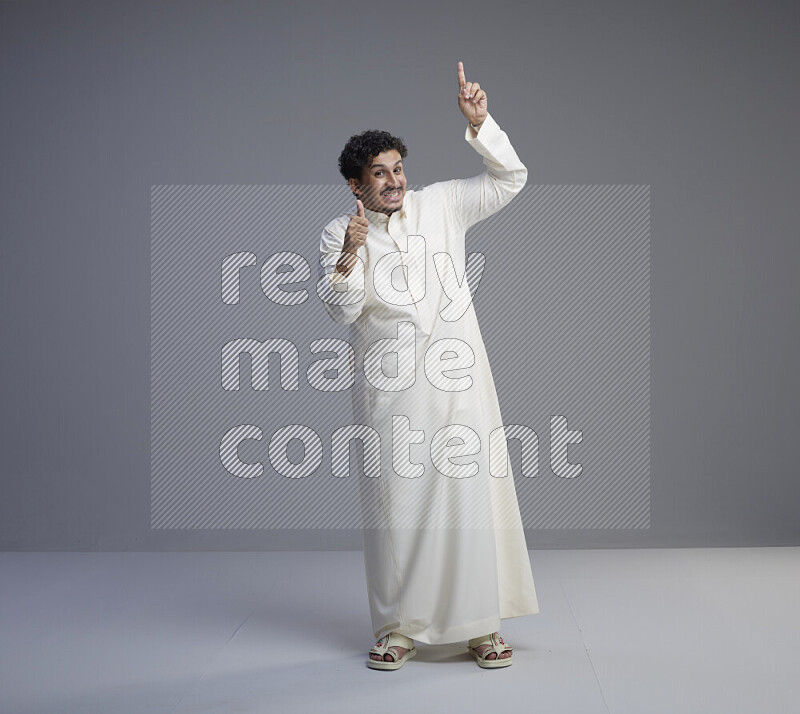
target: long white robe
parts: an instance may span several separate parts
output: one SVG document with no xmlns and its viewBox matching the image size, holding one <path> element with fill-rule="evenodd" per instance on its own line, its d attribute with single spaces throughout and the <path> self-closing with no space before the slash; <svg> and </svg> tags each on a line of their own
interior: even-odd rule
<svg viewBox="0 0 800 714">
<path fill-rule="evenodd" d="M 376 639 L 393 630 L 429 645 L 461 641 L 500 630 L 500 620 L 540 612 L 502 426 L 501 414 L 488 359 L 472 303 L 451 302 L 465 276 L 465 233 L 469 227 L 505 206 L 523 188 L 528 174 L 505 134 L 489 114 L 477 133 L 467 126 L 464 139 L 482 156 L 486 170 L 479 176 L 435 183 L 419 191 L 407 190 L 401 209 L 389 216 L 366 209 L 369 226 L 366 244 L 357 252 L 362 261 L 348 277 L 332 270 L 342 247 L 349 214 L 331 221 L 322 232 L 320 277 L 332 300 L 324 305 L 333 321 L 350 324 L 355 360 L 350 366 L 355 382 L 352 394 L 355 422 L 373 427 L 380 437 L 380 468 L 367 477 L 363 471 L 377 451 L 374 445 L 358 455 L 358 472 L 366 578 L 373 631 Z M 399 354 L 363 360 L 373 352 L 397 350 Z"/>
</svg>

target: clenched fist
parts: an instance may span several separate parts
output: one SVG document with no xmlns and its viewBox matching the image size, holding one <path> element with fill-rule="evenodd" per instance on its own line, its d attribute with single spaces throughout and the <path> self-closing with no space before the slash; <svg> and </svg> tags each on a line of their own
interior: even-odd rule
<svg viewBox="0 0 800 714">
<path fill-rule="evenodd" d="M 350 218 L 346 231 L 341 254 L 337 262 L 336 270 L 348 276 L 357 262 L 356 254 L 359 248 L 363 246 L 366 242 L 369 224 L 365 215 L 363 203 L 357 198 L 357 213 Z"/>
</svg>

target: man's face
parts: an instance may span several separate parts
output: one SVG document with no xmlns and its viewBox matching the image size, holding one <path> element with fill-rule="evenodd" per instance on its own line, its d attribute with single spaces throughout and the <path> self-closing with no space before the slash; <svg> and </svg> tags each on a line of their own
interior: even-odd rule
<svg viewBox="0 0 800 714">
<path fill-rule="evenodd" d="M 373 158 L 367 166 L 362 169 L 362 175 L 360 183 L 354 179 L 349 180 L 351 188 L 367 209 L 379 212 L 390 214 L 401 208 L 407 184 L 403 168 L 401 154 L 396 150 L 392 149 L 381 153 Z"/>
</svg>

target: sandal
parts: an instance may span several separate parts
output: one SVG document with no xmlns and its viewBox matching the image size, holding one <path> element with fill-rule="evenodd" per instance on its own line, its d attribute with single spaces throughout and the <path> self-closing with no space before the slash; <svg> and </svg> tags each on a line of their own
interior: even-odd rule
<svg viewBox="0 0 800 714">
<path fill-rule="evenodd" d="M 498 633 L 493 633 L 490 635 L 474 638 L 469 640 L 469 652 L 476 660 L 478 665 L 483 668 L 498 668 L 508 666 L 512 664 L 512 656 L 500 658 L 500 653 L 513 650 L 507 645 Z M 486 659 L 487 655 L 491 654 L 493 651 L 496 655 L 495 659 Z M 490 645 L 481 652 L 476 649 L 482 645 Z"/>
<path fill-rule="evenodd" d="M 367 666 L 374 669 L 389 670 L 394 670 L 402 667 L 406 660 L 413 658 L 417 653 L 413 639 L 407 637 L 396 632 L 392 632 L 387 635 L 383 636 L 370 651 L 370 654 L 379 654 L 382 659 L 386 653 L 390 654 L 394 659 L 391 661 L 367 659 Z M 401 647 L 407 649 L 406 653 L 398 659 L 397 651 L 396 647 Z"/>
</svg>

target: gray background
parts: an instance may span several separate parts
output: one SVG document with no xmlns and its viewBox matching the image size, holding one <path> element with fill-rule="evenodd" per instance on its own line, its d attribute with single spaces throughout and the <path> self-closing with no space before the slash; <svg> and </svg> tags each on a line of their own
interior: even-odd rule
<svg viewBox="0 0 800 714">
<path fill-rule="evenodd" d="M 292 529 L 381 527 L 368 503 L 383 493 L 381 478 L 366 481 L 354 457 L 342 466 L 351 477 L 333 478 L 333 432 L 356 419 L 350 402 L 354 388 L 322 392 L 307 371 L 322 358 L 318 340 L 340 360 L 339 378 L 351 371 L 342 346 L 334 347 L 331 338 L 358 343 L 347 325 L 336 324 L 325 310 L 316 287 L 320 226 L 352 209 L 352 197 L 341 184 L 326 186 L 153 186 L 151 209 L 151 525 L 155 528 L 273 528 Z M 512 202 L 468 231 L 465 244 L 471 256 L 485 256 L 484 272 L 466 269 L 476 313 L 485 317 L 480 338 L 451 325 L 448 333 L 464 339 L 479 360 L 481 338 L 490 358 L 492 378 L 503 397 L 501 415 L 507 437 L 536 435 L 536 449 L 523 468 L 521 443 L 508 444 L 523 528 L 648 528 L 650 523 L 650 223 L 648 186 L 538 186 L 524 186 Z M 410 399 L 401 410 L 423 441 L 407 449 L 411 462 L 429 462 L 434 442 L 427 399 Z M 429 514 L 420 483 L 447 478 L 429 465 L 419 481 L 409 482 L 402 508 L 392 510 L 394 524 L 402 513 Z M 282 340 L 286 359 L 243 353 L 223 366 L 222 352 L 235 344 L 238 351 L 267 339 Z M 293 468 L 281 463 L 272 441 L 281 431 L 304 439 L 288 443 L 288 456 L 310 470 L 301 478 L 286 477 Z M 274 292 L 268 279 L 287 248 L 292 249 L 291 292 Z M 476 485 L 472 478 L 435 484 L 444 500 Z M 392 469 L 392 440 L 385 431 L 380 446 L 386 479 L 399 478 Z M 468 508 L 447 527 L 477 527 L 475 512 Z M 480 451 L 492 454 L 488 432 L 473 422 Z M 235 433 L 237 446 L 221 458 L 221 442 Z M 563 456 L 551 429 L 572 442 Z M 425 369 L 416 369 L 414 388 L 429 381 Z M 367 341 L 374 346 L 379 339 L 372 326 Z M 297 246 L 297 236 L 309 236 L 305 246 Z M 223 272 L 223 258 L 237 267 Z M 550 418 L 567 420 L 554 430 Z"/>
<path fill-rule="evenodd" d="M 797 425 L 797 214 L 798 8 L 793 3 L 533 3 L 403 3 L 111 2 L 13 2 L 0 4 L 0 72 L 3 394 L 0 548 L 7 550 L 214 550 L 361 547 L 358 531 L 242 530 L 150 531 L 149 457 L 150 186 L 154 184 L 337 184 L 336 156 L 350 133 L 378 126 L 403 136 L 412 148 L 406 168 L 412 185 L 476 174 L 481 166 L 463 143 L 463 121 L 456 105 L 455 61 L 488 91 L 489 107 L 529 169 L 529 184 L 634 184 L 651 186 L 652 298 L 652 399 L 651 528 L 647 530 L 537 530 L 528 532 L 529 548 L 798 544 L 798 482 L 793 450 Z M 515 384 L 498 383 L 501 407 Z"/>
</svg>

